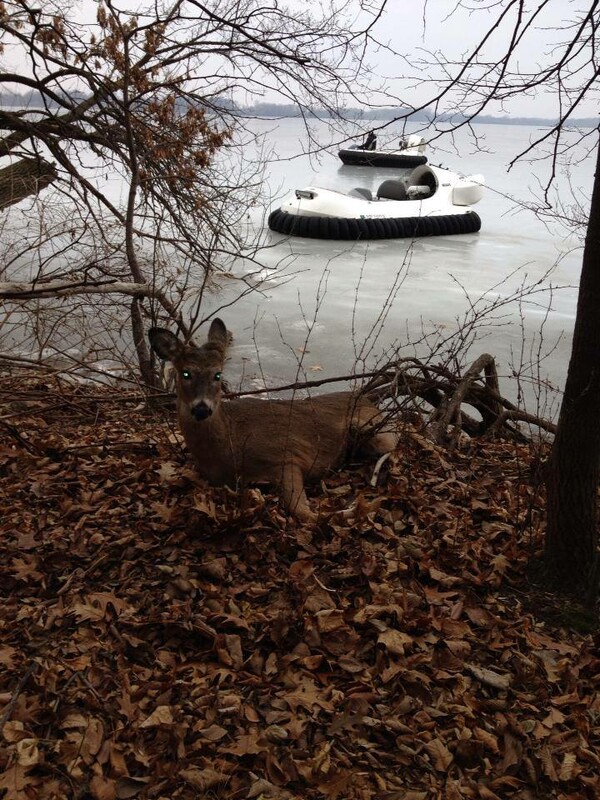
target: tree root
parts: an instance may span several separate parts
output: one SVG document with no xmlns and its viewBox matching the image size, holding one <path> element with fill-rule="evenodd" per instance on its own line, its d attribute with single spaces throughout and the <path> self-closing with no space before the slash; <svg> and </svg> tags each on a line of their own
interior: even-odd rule
<svg viewBox="0 0 600 800">
<path fill-rule="evenodd" d="M 471 365 L 463 375 L 451 373 L 447 368 L 425 364 L 416 359 L 407 359 L 389 364 L 370 380 L 363 392 L 375 402 L 386 403 L 387 413 L 395 417 L 400 409 L 418 408 L 422 414 L 422 400 L 434 409 L 427 416 L 426 426 L 429 437 L 437 442 L 455 446 L 461 433 L 474 437 L 501 435 L 526 442 L 530 437 L 517 423 L 522 422 L 548 433 L 554 433 L 557 427 L 549 421 L 520 409 L 500 394 L 498 374 L 494 358 L 488 354 L 481 354 Z M 478 413 L 481 419 L 477 419 L 462 407 L 467 404 Z"/>
</svg>

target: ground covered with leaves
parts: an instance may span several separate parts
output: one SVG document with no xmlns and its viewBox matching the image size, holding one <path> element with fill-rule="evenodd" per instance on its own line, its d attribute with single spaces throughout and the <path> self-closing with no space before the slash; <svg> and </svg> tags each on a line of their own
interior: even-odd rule
<svg viewBox="0 0 600 800">
<path fill-rule="evenodd" d="M 170 412 L 148 413 L 132 398 L 116 399 L 108 390 L 66 387 L 52 381 L 1 379 L 0 445 L 0 798 L 251 798 L 357 800 L 533 800 L 539 798 L 591 800 L 600 796 L 600 653 L 595 632 L 576 633 L 547 608 L 548 599 L 527 583 L 528 566 L 539 549 L 543 506 L 536 449 L 503 441 L 469 442 L 450 453 L 431 444 L 417 427 L 404 426 L 397 453 L 382 467 L 376 488 L 370 485 L 373 465 L 354 465 L 312 488 L 312 503 L 321 511 L 317 525 L 297 526 L 283 514 L 275 496 L 257 488 L 242 493 L 210 488 L 197 478 L 182 449 Z"/>
</svg>

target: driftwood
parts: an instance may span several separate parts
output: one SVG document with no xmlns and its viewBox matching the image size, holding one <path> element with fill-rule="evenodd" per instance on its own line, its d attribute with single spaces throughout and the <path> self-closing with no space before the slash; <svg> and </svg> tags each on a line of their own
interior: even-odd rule
<svg viewBox="0 0 600 800">
<path fill-rule="evenodd" d="M 522 422 L 553 434 L 557 427 L 549 421 L 520 409 L 500 394 L 498 375 L 494 358 L 488 354 L 482 354 L 471 365 L 463 375 L 456 375 L 443 366 L 422 363 L 417 359 L 409 359 L 388 365 L 372 378 L 365 390 L 371 397 L 375 397 L 381 402 L 387 400 L 396 401 L 401 397 L 406 397 L 413 401 L 410 405 L 415 408 L 419 400 L 423 400 L 434 409 L 428 416 L 427 427 L 430 437 L 436 441 L 454 442 L 461 431 L 471 436 L 480 436 L 498 434 L 509 435 L 513 438 L 524 439 L 529 437 L 514 423 Z M 481 419 L 477 419 L 464 409 L 463 405 L 468 405 L 480 415 Z"/>
<path fill-rule="evenodd" d="M 67 298 L 88 295 L 121 295 L 136 298 L 150 297 L 157 302 L 177 324 L 182 333 L 187 334 L 188 328 L 181 316 L 180 312 L 166 294 L 158 289 L 154 284 L 131 281 L 118 281 L 114 279 L 106 279 L 90 280 L 86 278 L 81 280 L 73 278 L 69 280 L 62 279 L 13 282 L 0 282 L 0 300 L 6 300 L 16 303 L 25 303 L 30 300 L 42 300 L 60 298 Z"/>
<path fill-rule="evenodd" d="M 111 279 L 102 281 L 75 280 L 67 281 L 63 280 L 28 282 L 0 282 L 0 299 L 16 302 L 25 302 L 32 299 L 60 298 L 94 294 L 121 294 L 136 297 L 154 297 L 157 293 L 152 285 L 144 283 L 137 283 L 130 281 L 118 281 Z"/>
<path fill-rule="evenodd" d="M 42 159 L 35 159 L 23 158 L 1 169 L 0 170 L 0 209 L 4 209 L 19 202 L 28 196 L 36 194 L 49 185 L 58 177 L 55 167 Z"/>
<path fill-rule="evenodd" d="M 391 362 L 375 371 L 296 383 L 245 392 L 231 393 L 229 397 L 269 394 L 317 388 L 329 384 L 343 382 L 363 382 L 363 391 L 369 398 L 386 409 L 388 418 L 397 418 L 403 414 L 419 410 L 425 419 L 429 436 L 436 441 L 454 444 L 460 432 L 476 437 L 500 434 L 523 440 L 530 438 L 515 424 L 522 422 L 553 434 L 557 427 L 549 421 L 520 409 L 500 394 L 498 375 L 494 358 L 488 354 L 483 354 L 476 359 L 463 375 L 453 373 L 445 366 L 428 364 L 416 358 L 406 358 Z M 462 406 L 469 405 L 482 419 L 477 419 Z M 429 408 L 423 407 L 423 400 Z"/>
</svg>

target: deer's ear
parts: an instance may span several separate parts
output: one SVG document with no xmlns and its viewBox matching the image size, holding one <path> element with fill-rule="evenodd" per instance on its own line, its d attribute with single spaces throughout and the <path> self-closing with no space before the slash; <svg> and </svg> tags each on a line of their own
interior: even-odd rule
<svg viewBox="0 0 600 800">
<path fill-rule="evenodd" d="M 208 334 L 208 341 L 217 341 L 223 346 L 229 345 L 230 335 L 221 319 L 215 318 L 211 323 Z"/>
<path fill-rule="evenodd" d="M 180 353 L 183 346 L 172 332 L 168 330 L 154 327 L 148 331 L 149 340 L 152 348 L 161 359 L 171 361 Z"/>
</svg>

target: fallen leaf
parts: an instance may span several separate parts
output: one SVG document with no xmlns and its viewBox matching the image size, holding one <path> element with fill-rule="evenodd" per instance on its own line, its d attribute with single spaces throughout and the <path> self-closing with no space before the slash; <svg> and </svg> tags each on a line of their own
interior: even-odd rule
<svg viewBox="0 0 600 800">
<path fill-rule="evenodd" d="M 226 774 L 210 768 L 200 769 L 194 768 L 184 769 L 179 771 L 179 775 L 189 784 L 200 792 L 205 793 L 210 789 L 221 784 L 225 784 L 228 780 L 229 776 Z"/>
<path fill-rule="evenodd" d="M 404 655 L 406 647 L 410 648 L 413 643 L 412 637 L 400 631 L 393 629 L 387 629 L 379 634 L 377 641 L 379 645 L 383 646 L 389 652 L 396 655 Z"/>
<path fill-rule="evenodd" d="M 510 687 L 512 680 L 511 674 L 499 674 L 489 669 L 478 666 L 474 664 L 465 663 L 464 668 L 480 682 L 495 689 L 502 691 L 506 691 Z"/>
<path fill-rule="evenodd" d="M 228 734 L 228 730 L 224 728 L 215 724 L 201 730 L 200 735 L 205 739 L 215 742 L 220 740 Z"/>
<path fill-rule="evenodd" d="M 440 772 L 446 772 L 454 760 L 452 754 L 448 749 L 444 743 L 438 737 L 425 744 L 425 749 L 431 758 L 435 769 Z"/>
<path fill-rule="evenodd" d="M 170 706 L 159 706 L 138 726 L 141 728 L 148 728 L 163 725 L 172 725 L 174 722 Z"/>
</svg>

